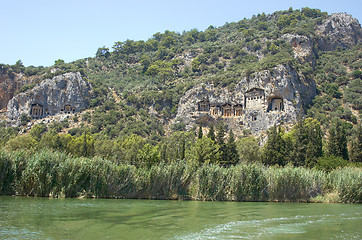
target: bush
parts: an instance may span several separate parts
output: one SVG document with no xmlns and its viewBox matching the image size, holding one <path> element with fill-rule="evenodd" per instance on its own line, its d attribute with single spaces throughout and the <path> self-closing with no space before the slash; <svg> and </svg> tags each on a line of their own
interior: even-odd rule
<svg viewBox="0 0 362 240">
<path fill-rule="evenodd" d="M 343 159 L 342 157 L 337 157 L 332 155 L 330 156 L 325 156 L 318 158 L 315 168 L 318 170 L 323 170 L 329 172 L 339 167 L 344 167 L 348 165 L 348 161 Z"/>
<path fill-rule="evenodd" d="M 6 143 L 5 148 L 11 151 L 22 150 L 34 150 L 37 148 L 38 144 L 38 142 L 30 135 L 19 135 L 11 139 Z"/>
</svg>

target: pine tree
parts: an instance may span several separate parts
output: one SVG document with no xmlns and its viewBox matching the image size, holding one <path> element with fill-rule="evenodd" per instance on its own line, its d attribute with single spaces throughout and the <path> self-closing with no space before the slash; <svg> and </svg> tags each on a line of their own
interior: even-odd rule
<svg viewBox="0 0 362 240">
<path fill-rule="evenodd" d="M 200 124 L 198 134 L 198 139 L 201 139 L 203 136 L 202 126 Z"/>
<path fill-rule="evenodd" d="M 295 166 L 302 166 L 307 165 L 305 166 L 312 167 L 316 162 L 317 158 L 322 156 L 323 152 L 322 151 L 322 133 L 321 129 L 320 124 L 316 119 L 308 118 L 303 121 L 299 121 L 296 125 L 295 124 L 293 138 L 294 136 L 293 146 L 290 150 L 289 157 Z"/>
<path fill-rule="evenodd" d="M 225 131 L 224 126 L 221 122 L 217 127 L 216 141 L 220 146 L 226 144 L 224 143 Z"/>
<path fill-rule="evenodd" d="M 347 145 L 346 130 L 342 123 L 341 119 L 333 118 L 331 124 L 330 123 L 328 142 L 327 147 L 327 151 L 329 155 L 338 156 L 336 157 L 341 157 L 346 160 L 348 160 L 348 152 Z"/>
<path fill-rule="evenodd" d="M 239 155 L 237 151 L 236 144 L 233 132 L 230 128 L 229 135 L 227 146 L 227 162 L 231 164 L 236 164 L 239 160 Z"/>
<path fill-rule="evenodd" d="M 225 128 L 223 124 L 221 122 L 217 127 L 216 141 L 219 146 L 220 146 L 219 150 L 220 154 L 220 162 L 222 163 L 226 163 L 227 161 L 227 150 L 226 145 L 224 141 L 225 135 Z"/>
<path fill-rule="evenodd" d="M 362 162 L 362 125 L 359 125 L 357 128 L 357 132 L 352 136 L 350 152 L 350 161 L 355 162 Z"/>
<path fill-rule="evenodd" d="M 283 131 L 282 133 L 281 127 L 277 128 L 275 125 L 274 127 L 270 128 L 268 132 L 268 138 L 266 143 L 263 149 L 262 160 L 264 164 L 269 165 L 273 165 L 277 164 L 281 166 L 285 165 L 286 163 L 286 152 L 285 143 L 282 137 Z"/>
<path fill-rule="evenodd" d="M 300 121 L 295 125 L 294 130 L 295 130 L 294 135 L 294 145 L 292 150 L 290 154 L 290 159 L 294 166 L 302 166 L 305 164 L 306 150 L 308 143 L 308 139 L 307 130 L 304 121 Z"/>
<path fill-rule="evenodd" d="M 313 167 L 317 161 L 317 159 L 323 155 L 323 143 L 322 138 L 323 134 L 322 132 L 320 123 L 316 120 L 311 118 L 308 118 L 304 121 L 307 127 L 308 135 L 305 160 L 305 165 L 309 167 Z"/>
<path fill-rule="evenodd" d="M 214 126 L 215 125 L 211 124 L 210 129 L 208 133 L 207 137 L 213 140 L 214 141 L 215 141 L 215 137 Z"/>
</svg>

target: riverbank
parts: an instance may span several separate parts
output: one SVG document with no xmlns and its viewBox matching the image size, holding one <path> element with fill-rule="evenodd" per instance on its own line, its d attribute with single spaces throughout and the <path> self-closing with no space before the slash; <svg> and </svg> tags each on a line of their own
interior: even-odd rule
<svg viewBox="0 0 362 240">
<path fill-rule="evenodd" d="M 258 164 L 242 164 L 226 168 L 215 165 L 204 165 L 200 166 L 182 161 L 167 163 L 162 163 L 148 167 L 142 167 L 138 168 L 132 165 L 119 165 L 107 160 L 99 158 L 77 158 L 60 152 L 43 151 L 32 153 L 22 151 L 18 152 L 8 152 L 0 151 L 0 195 L 13 195 L 55 197 L 81 197 L 114 198 L 164 199 L 187 200 L 216 201 L 270 201 L 293 202 L 327 202 L 362 203 L 362 169 L 349 167 L 335 170 L 329 173 L 313 169 L 290 167 L 268 167 Z"/>
</svg>

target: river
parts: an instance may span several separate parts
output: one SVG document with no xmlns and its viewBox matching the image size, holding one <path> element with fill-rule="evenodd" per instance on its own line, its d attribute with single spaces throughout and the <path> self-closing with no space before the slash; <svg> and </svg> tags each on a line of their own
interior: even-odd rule
<svg viewBox="0 0 362 240">
<path fill-rule="evenodd" d="M 0 197 L 0 239 L 332 239 L 362 239 L 362 204 L 316 204 L 294 203 L 261 203 L 239 202 L 207 202 L 185 201 L 141 200 L 96 199 L 60 199 L 13 197 Z"/>
</svg>

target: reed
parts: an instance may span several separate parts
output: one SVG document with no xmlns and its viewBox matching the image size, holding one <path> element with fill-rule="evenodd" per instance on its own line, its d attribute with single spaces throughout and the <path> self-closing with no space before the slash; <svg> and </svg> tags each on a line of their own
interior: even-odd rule
<svg viewBox="0 0 362 240">
<path fill-rule="evenodd" d="M 322 188 L 324 184 L 325 174 L 323 171 L 313 170 L 299 167 L 286 166 L 282 168 L 278 167 L 271 167 L 267 169 L 266 174 L 268 181 L 268 199 L 271 201 L 300 201 L 304 202 L 308 201 L 312 198 L 322 194 Z"/>
<path fill-rule="evenodd" d="M 0 195 L 17 195 L 55 197 L 85 197 L 108 198 L 180 199 L 187 199 L 207 201 L 258 201 L 331 202 L 360 203 L 362 198 L 362 172 L 361 168 L 348 167 L 335 170 L 329 173 L 320 170 L 289 166 L 281 167 L 266 167 L 260 164 L 242 164 L 226 168 L 218 165 L 206 164 L 201 166 L 183 161 L 174 161 L 170 163 L 162 163 L 147 167 L 138 167 L 125 164 L 121 165 L 98 157 L 91 158 L 75 157 L 63 153 L 47 151 L 31 152 L 26 151 L 12 152 L 0 151 Z"/>
<path fill-rule="evenodd" d="M 5 154 L 4 152 L 0 152 L 0 194 L 3 195 L 9 195 L 13 194 L 12 185 L 15 175 L 13 171 L 13 163 L 9 155 Z"/>
<path fill-rule="evenodd" d="M 326 189 L 330 192 L 334 192 L 338 194 L 339 200 L 340 202 L 351 203 L 362 203 L 362 172 L 360 168 L 344 167 L 346 168 L 340 168 L 333 171 L 328 175 L 327 180 Z"/>
<path fill-rule="evenodd" d="M 238 201 L 263 201 L 267 200 L 267 190 L 268 184 L 267 179 L 265 173 L 266 169 L 263 165 L 259 164 L 242 164 L 231 168 L 231 177 L 230 181 L 231 195 L 231 200 Z"/>
<path fill-rule="evenodd" d="M 230 182 L 230 169 L 225 168 L 215 165 L 203 165 L 197 170 L 195 175 L 191 183 L 190 188 L 190 194 L 191 198 L 195 200 L 210 201 L 216 201 L 229 200 L 228 196 L 230 192 L 230 188 L 228 183 Z"/>
</svg>

